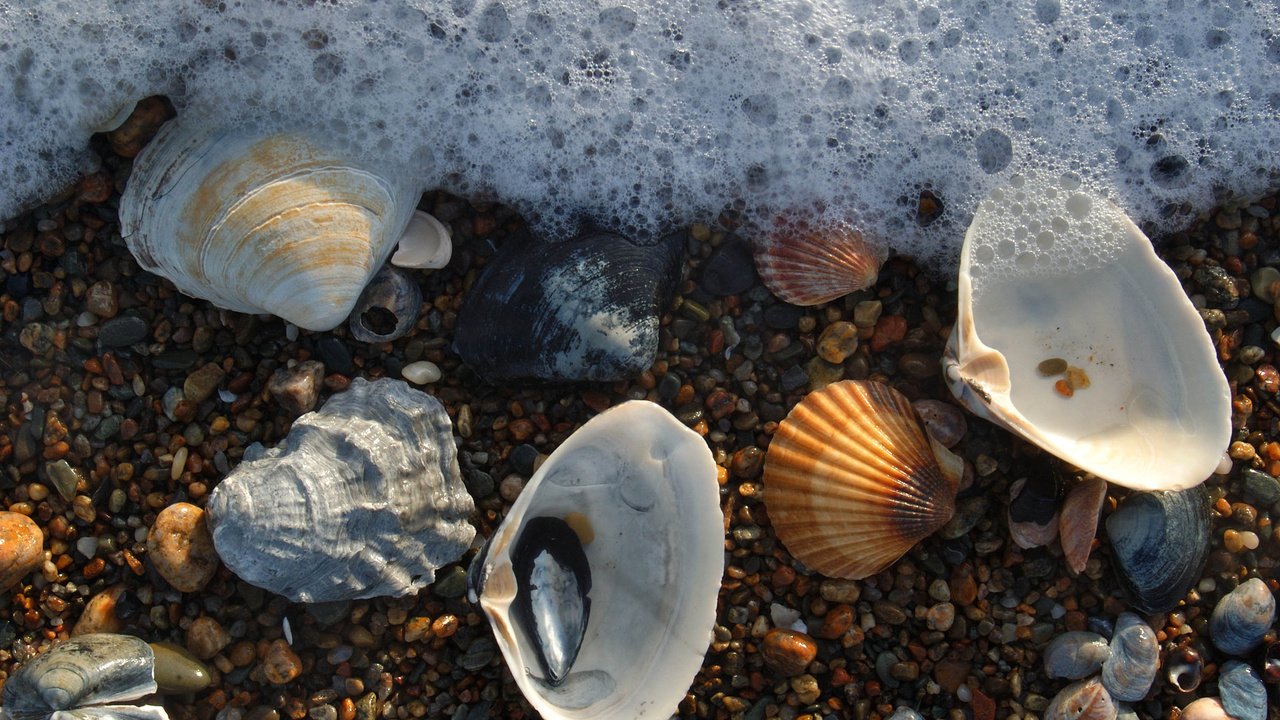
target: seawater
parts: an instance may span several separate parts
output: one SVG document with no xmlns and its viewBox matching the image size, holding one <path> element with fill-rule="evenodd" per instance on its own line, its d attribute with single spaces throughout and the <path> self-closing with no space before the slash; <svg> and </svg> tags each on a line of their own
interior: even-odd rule
<svg viewBox="0 0 1280 720">
<path fill-rule="evenodd" d="M 1280 134 L 1280 14 L 1274 2 L 905 0 L 796 1 L 774 0 L 527 0 L 396 0 L 123 2 L 118 0 L 0 0 L 0 219 L 38 202 L 94 165 L 87 138 L 139 98 L 159 93 L 172 99 L 184 122 L 305 128 L 419 184 L 515 205 L 548 237 L 564 236 L 585 219 L 626 233 L 655 233 L 735 207 L 762 225 L 777 214 L 819 212 L 938 267 L 954 266 L 965 228 L 980 200 L 1019 171 L 1071 176 L 1156 230 L 1187 222 L 1171 208 L 1257 194 L 1275 184 Z M 942 219 L 924 228 L 916 220 L 917 199 L 925 188 L 944 200 Z"/>
</svg>

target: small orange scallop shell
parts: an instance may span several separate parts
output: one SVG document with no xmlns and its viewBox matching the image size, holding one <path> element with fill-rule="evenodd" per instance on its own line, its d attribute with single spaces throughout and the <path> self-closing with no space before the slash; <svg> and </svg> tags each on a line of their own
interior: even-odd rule
<svg viewBox="0 0 1280 720">
<path fill-rule="evenodd" d="M 861 234 L 847 227 L 827 225 L 817 226 L 802 222 L 781 222 L 767 238 L 756 245 L 754 255 L 757 270 L 765 286 L 778 297 L 788 303 L 804 306 L 816 305 L 871 286 L 876 281 L 880 267 L 886 258 L 885 251 L 864 240 Z"/>
<path fill-rule="evenodd" d="M 877 382 L 847 380 L 833 384 L 806 396 L 780 425 L 768 449 L 764 470 L 765 500 L 776 535 L 797 559 L 827 576 L 859 580 L 883 570 L 952 517 L 957 486 L 943 473 L 909 401 L 896 390 Z"/>
</svg>

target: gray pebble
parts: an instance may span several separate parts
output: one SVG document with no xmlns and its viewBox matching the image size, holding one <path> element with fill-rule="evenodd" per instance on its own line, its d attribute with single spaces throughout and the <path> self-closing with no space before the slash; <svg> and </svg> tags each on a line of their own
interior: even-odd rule
<svg viewBox="0 0 1280 720">
<path fill-rule="evenodd" d="M 123 315 L 112 319 L 102 324 L 99 329 L 98 341 L 101 346 L 111 348 L 128 346 L 145 340 L 149 331 L 146 321 L 138 317 L 130 315 Z"/>
<path fill-rule="evenodd" d="M 443 571 L 437 576 L 435 583 L 431 586 L 433 594 L 442 598 L 454 598 L 461 597 L 466 591 L 467 579 L 465 570 L 457 564 Z"/>
</svg>

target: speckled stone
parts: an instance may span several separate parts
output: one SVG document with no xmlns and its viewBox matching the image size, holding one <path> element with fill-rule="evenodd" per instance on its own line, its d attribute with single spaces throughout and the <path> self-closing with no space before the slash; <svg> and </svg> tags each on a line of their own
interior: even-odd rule
<svg viewBox="0 0 1280 720">
<path fill-rule="evenodd" d="M 215 574 L 219 563 L 204 511 L 199 507 L 186 503 L 176 503 L 161 511 L 148 535 L 147 543 L 148 555 L 153 565 L 163 578 L 181 592 L 194 592 L 203 588 Z"/>
<path fill-rule="evenodd" d="M 317 360 L 307 360 L 291 368 L 282 368 L 274 372 L 268 384 L 268 391 L 273 398 L 286 412 L 295 417 L 302 415 L 314 409 L 318 400 L 320 387 L 324 377 L 325 366 Z"/>
<path fill-rule="evenodd" d="M 40 567 L 44 560 L 43 547 L 43 535 L 38 525 L 27 516 L 17 513 L 0 511 L 0 589 L 7 590 Z"/>
<path fill-rule="evenodd" d="M 186 633 L 186 647 L 196 657 L 202 660 L 211 659 L 224 649 L 231 641 L 231 637 L 218 621 L 207 616 L 202 616 L 193 620 Z"/>
<path fill-rule="evenodd" d="M 117 633 L 121 628 L 121 622 L 116 613 L 117 605 L 125 593 L 125 587 L 121 584 L 106 589 L 91 598 L 72 630 L 71 635 L 75 636 L 94 633 Z"/>
<path fill-rule="evenodd" d="M 267 680 L 273 684 L 282 685 L 288 683 L 299 676 L 302 671 L 302 661 L 285 640 L 276 638 L 270 645 L 263 661 L 263 671 Z"/>
</svg>

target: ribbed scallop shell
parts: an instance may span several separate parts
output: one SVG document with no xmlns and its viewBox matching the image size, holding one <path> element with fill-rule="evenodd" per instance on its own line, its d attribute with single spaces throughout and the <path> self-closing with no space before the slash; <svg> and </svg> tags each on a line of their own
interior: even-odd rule
<svg viewBox="0 0 1280 720">
<path fill-rule="evenodd" d="M 782 300 L 796 305 L 807 306 L 816 305 L 868 287 L 875 283 L 880 268 L 886 257 L 885 251 L 864 240 L 861 234 L 847 227 L 835 226 L 811 227 L 807 222 L 783 224 L 756 246 L 754 254 L 757 271 L 766 287 Z"/>
<path fill-rule="evenodd" d="M 804 398 L 780 425 L 767 453 L 764 473 L 766 505 L 778 537 L 796 558 L 827 576 L 858 580 L 881 571 L 952 517 L 957 487 L 944 476 L 908 399 L 881 383 L 848 380 L 833 384 Z"/>
<path fill-rule="evenodd" d="M 301 133 L 264 132 L 251 128 L 213 131 L 177 120 L 165 126 L 138 158 L 120 206 L 122 234 L 141 267 L 169 279 L 180 291 L 238 312 L 274 314 L 309 330 L 330 330 L 346 319 L 365 285 L 392 252 L 414 209 L 415 189 L 367 168 L 339 151 Z"/>
</svg>

